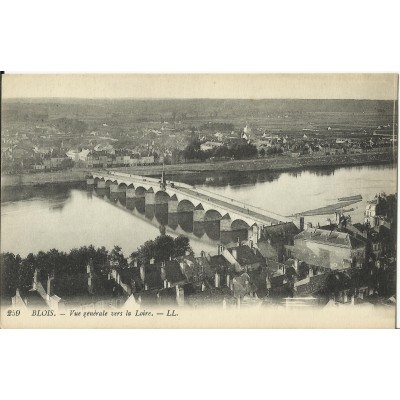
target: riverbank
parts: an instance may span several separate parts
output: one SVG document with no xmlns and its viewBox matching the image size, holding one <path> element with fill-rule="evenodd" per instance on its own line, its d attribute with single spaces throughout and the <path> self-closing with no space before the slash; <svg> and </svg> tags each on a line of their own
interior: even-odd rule
<svg viewBox="0 0 400 400">
<path fill-rule="evenodd" d="M 206 162 L 200 163 L 192 163 L 169 165 L 164 166 L 167 174 L 179 175 L 196 174 L 207 172 L 258 172 L 262 171 L 271 172 L 284 172 L 300 170 L 307 168 L 325 167 L 345 167 L 380 164 L 390 164 L 397 163 L 397 151 L 386 150 L 382 152 L 372 152 L 359 154 L 326 156 L 320 157 L 305 157 L 305 156 L 294 158 L 286 156 L 280 156 L 267 158 L 248 160 L 238 160 L 210 163 Z M 21 186 L 32 186 L 56 183 L 70 183 L 81 182 L 86 179 L 86 175 L 93 171 L 89 169 L 74 169 L 63 171 L 40 173 L 31 173 L 16 175 L 2 175 L 1 180 L 2 187 Z M 157 176 L 161 174 L 163 166 L 159 165 L 152 165 L 150 166 L 139 166 L 113 169 L 129 173 L 147 176 Z"/>
<path fill-rule="evenodd" d="M 22 186 L 32 186 L 49 184 L 58 183 L 74 183 L 81 182 L 85 181 L 88 171 L 84 169 L 73 169 L 65 171 L 46 172 L 36 173 L 27 173 L 16 175 L 1 175 L 1 187 Z"/>
<path fill-rule="evenodd" d="M 272 172 L 288 172 L 307 168 L 326 167 L 349 167 L 358 165 L 389 164 L 397 163 L 397 151 L 386 150 L 382 152 L 373 152 L 358 154 L 325 156 L 319 157 L 308 157 L 304 156 L 295 158 L 286 156 L 280 156 L 267 158 L 247 160 L 238 160 L 210 163 L 209 162 L 166 165 L 165 170 L 167 174 L 179 175 L 188 174 L 194 174 L 206 172 L 257 172 L 261 171 Z M 157 165 L 152 166 L 138 166 L 129 168 L 117 168 L 113 169 L 129 173 L 147 176 L 156 176 L 161 174 L 163 166 Z"/>
</svg>

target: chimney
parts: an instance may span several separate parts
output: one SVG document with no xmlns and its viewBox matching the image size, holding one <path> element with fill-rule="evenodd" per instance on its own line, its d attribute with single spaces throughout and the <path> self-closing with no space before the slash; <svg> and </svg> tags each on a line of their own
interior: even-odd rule
<svg viewBox="0 0 400 400">
<path fill-rule="evenodd" d="M 206 286 L 205 286 L 204 282 L 202 282 L 201 289 L 202 292 L 205 291 Z"/>
<path fill-rule="evenodd" d="M 38 270 L 39 269 L 35 268 L 33 279 L 33 290 L 37 290 L 38 276 Z"/>
<path fill-rule="evenodd" d="M 234 248 L 232 250 L 232 255 L 236 260 L 237 258 L 237 250 L 238 249 Z"/>
<path fill-rule="evenodd" d="M 179 306 L 183 306 L 184 304 L 184 289 L 180 287 L 178 285 L 175 286 L 176 290 L 176 300 Z"/>
<path fill-rule="evenodd" d="M 190 256 L 190 251 L 188 250 L 186 250 L 185 253 L 186 256 Z"/>
<path fill-rule="evenodd" d="M 166 288 L 168 287 L 168 282 L 165 278 L 163 281 L 163 287 Z"/>
<path fill-rule="evenodd" d="M 161 266 L 161 270 L 160 268 L 161 274 L 161 278 L 164 282 L 166 279 L 166 273 L 165 266 L 165 262 L 163 262 Z"/>
<path fill-rule="evenodd" d="M 136 258 L 133 263 L 133 267 L 137 268 L 138 266 L 138 262 Z"/>
<path fill-rule="evenodd" d="M 230 285 L 230 276 L 231 275 L 227 274 L 226 279 L 226 285 L 229 289 Z"/>
<path fill-rule="evenodd" d="M 215 287 L 218 288 L 219 288 L 220 282 L 220 277 L 218 273 L 216 271 L 215 276 L 215 281 L 214 279 L 215 283 Z"/>
<path fill-rule="evenodd" d="M 145 290 L 148 290 L 148 284 L 145 284 L 145 288 L 144 286 Z"/>
<path fill-rule="evenodd" d="M 348 295 L 346 291 L 344 291 L 343 296 L 343 302 L 346 303 L 347 303 L 348 299 Z"/>
<path fill-rule="evenodd" d="M 140 276 L 143 283 L 144 283 L 145 279 L 145 267 L 146 266 L 142 265 L 140 267 Z"/>
<path fill-rule="evenodd" d="M 134 279 L 131 279 L 131 293 L 135 293 L 136 291 L 136 283 Z"/>
<path fill-rule="evenodd" d="M 184 263 L 182 260 L 179 264 L 180 266 L 181 272 L 184 273 Z"/>
<path fill-rule="evenodd" d="M 222 254 L 224 250 L 224 246 L 221 244 L 219 244 L 218 247 L 218 255 L 221 255 Z"/>
<path fill-rule="evenodd" d="M 312 267 L 310 267 L 309 270 L 309 277 L 313 277 L 314 276 L 314 272 Z"/>
<path fill-rule="evenodd" d="M 53 273 L 48 276 L 47 285 L 47 300 L 49 300 L 52 295 L 53 297 L 54 285 L 54 270 Z"/>
<path fill-rule="evenodd" d="M 93 279 L 92 279 L 93 277 L 92 272 L 90 266 L 87 267 L 89 267 L 88 270 L 89 268 L 88 277 L 88 292 L 91 294 L 93 294 L 94 290 L 93 285 Z"/>
<path fill-rule="evenodd" d="M 240 244 L 240 239 L 241 238 L 237 237 L 237 245 L 239 248 Z"/>
<path fill-rule="evenodd" d="M 150 264 L 153 265 L 155 261 L 155 259 L 153 258 L 150 259 Z"/>
</svg>

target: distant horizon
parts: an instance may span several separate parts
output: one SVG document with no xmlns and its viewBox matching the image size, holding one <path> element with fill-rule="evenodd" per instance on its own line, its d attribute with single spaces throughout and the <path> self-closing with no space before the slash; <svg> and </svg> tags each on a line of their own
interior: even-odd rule
<svg viewBox="0 0 400 400">
<path fill-rule="evenodd" d="M 2 99 L 51 99 L 124 100 L 277 100 L 382 100 L 392 101 L 398 99 L 398 74 L 46 74 L 2 74 Z"/>
</svg>

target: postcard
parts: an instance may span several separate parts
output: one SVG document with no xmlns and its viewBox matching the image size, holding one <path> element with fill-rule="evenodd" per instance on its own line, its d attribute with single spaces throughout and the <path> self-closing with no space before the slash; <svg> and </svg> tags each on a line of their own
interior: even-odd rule
<svg viewBox="0 0 400 400">
<path fill-rule="evenodd" d="M 6 74 L 1 75 L 1 328 L 392 328 L 396 327 L 398 74 Z"/>
</svg>

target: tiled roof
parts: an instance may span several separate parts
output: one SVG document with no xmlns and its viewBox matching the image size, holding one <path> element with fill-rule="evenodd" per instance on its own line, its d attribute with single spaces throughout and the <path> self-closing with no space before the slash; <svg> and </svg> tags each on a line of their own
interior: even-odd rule
<svg viewBox="0 0 400 400">
<path fill-rule="evenodd" d="M 170 260 L 172 261 L 166 261 L 165 265 L 166 277 L 167 280 L 172 283 L 180 282 L 185 280 L 185 277 L 182 273 L 179 263 L 175 260 Z"/>
<path fill-rule="evenodd" d="M 161 275 L 161 264 L 149 264 L 145 266 L 145 284 L 147 284 L 149 289 L 151 289 L 162 288 L 164 283 L 163 282 Z"/>
<path fill-rule="evenodd" d="M 303 240 L 335 246 L 345 247 L 350 248 L 362 247 L 363 245 L 362 241 L 353 237 L 347 233 L 336 231 L 329 231 L 321 229 L 315 228 L 309 228 L 302 232 L 295 237 L 295 240 Z"/>
<path fill-rule="evenodd" d="M 237 254 L 236 258 L 237 262 L 241 265 L 247 265 L 251 264 L 260 263 L 264 264 L 265 263 L 265 259 L 261 254 L 258 249 L 254 248 L 252 250 L 249 246 L 245 245 L 241 245 L 233 248 L 229 248 L 228 251 L 232 254 L 235 249 Z"/>
<path fill-rule="evenodd" d="M 227 261 L 225 257 L 221 255 L 214 255 L 216 256 L 211 256 L 208 261 L 211 268 L 213 269 L 217 269 L 226 267 L 227 268 L 231 266 L 231 264 Z"/>
<path fill-rule="evenodd" d="M 260 240 L 257 244 L 258 247 L 260 252 L 263 256 L 264 257 L 268 259 L 268 258 L 275 259 L 278 257 L 277 252 L 273 246 L 270 243 L 266 242 L 260 242 Z"/>
<path fill-rule="evenodd" d="M 325 288 L 329 274 L 320 274 L 322 275 L 317 275 L 310 278 L 309 282 L 302 285 L 297 286 L 297 295 L 304 295 L 311 294 L 319 292 Z"/>
<path fill-rule="evenodd" d="M 139 268 L 129 268 L 121 269 L 123 268 L 118 268 L 118 272 L 120 276 L 121 281 L 126 284 L 130 286 L 132 281 L 133 280 L 140 279 L 140 272 Z"/>
<path fill-rule="evenodd" d="M 281 235 L 285 233 L 293 234 L 297 234 L 300 232 L 299 230 L 293 222 L 286 222 L 288 223 L 284 223 L 268 226 L 263 227 L 262 231 L 264 235 L 268 236 L 272 236 Z"/>
</svg>

